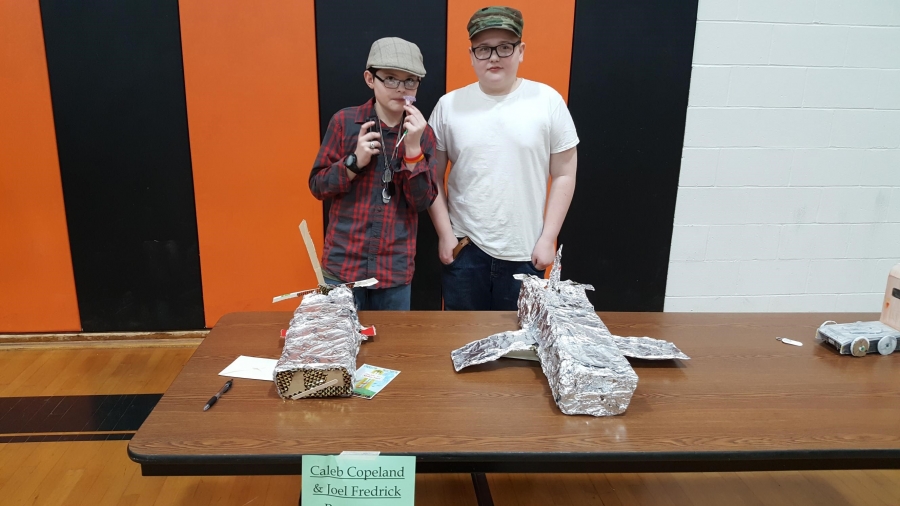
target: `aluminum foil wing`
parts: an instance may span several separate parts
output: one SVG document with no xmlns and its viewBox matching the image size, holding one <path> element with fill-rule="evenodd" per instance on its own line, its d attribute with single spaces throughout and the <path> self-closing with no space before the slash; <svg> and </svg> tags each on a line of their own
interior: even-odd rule
<svg viewBox="0 0 900 506">
<path fill-rule="evenodd" d="M 274 369 L 274 379 L 278 393 L 283 398 L 316 397 L 349 397 L 353 388 L 353 376 L 356 370 L 356 359 L 361 341 L 366 338 L 359 332 L 362 328 L 359 322 L 351 289 L 340 285 L 327 294 L 313 293 L 305 295 L 295 312 L 285 336 L 284 349 Z M 323 387 L 328 382 L 331 386 Z"/>
<path fill-rule="evenodd" d="M 451 352 L 452 361 L 457 372 L 467 367 L 493 361 L 512 353 L 519 352 L 536 351 L 537 343 L 524 329 L 499 333 L 471 343 Z"/>
<path fill-rule="evenodd" d="M 627 357 L 649 360 L 659 360 L 676 359 L 687 360 L 691 358 L 685 354 L 672 343 L 667 341 L 646 337 L 629 337 L 613 336 L 616 345 L 621 353 Z"/>
</svg>

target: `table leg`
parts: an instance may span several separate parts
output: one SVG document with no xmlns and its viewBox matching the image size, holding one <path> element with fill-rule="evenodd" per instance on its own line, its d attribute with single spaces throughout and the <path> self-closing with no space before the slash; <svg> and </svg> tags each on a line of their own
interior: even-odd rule
<svg viewBox="0 0 900 506">
<path fill-rule="evenodd" d="M 488 482 L 484 473 L 471 473 L 473 484 L 478 506 L 494 506 Z"/>
</svg>

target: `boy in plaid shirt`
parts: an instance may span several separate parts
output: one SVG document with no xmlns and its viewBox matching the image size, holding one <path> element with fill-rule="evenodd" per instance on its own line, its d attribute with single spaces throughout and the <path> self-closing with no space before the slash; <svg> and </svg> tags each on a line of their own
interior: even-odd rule
<svg viewBox="0 0 900 506">
<path fill-rule="evenodd" d="M 435 138 L 423 115 L 412 103 L 425 70 L 421 53 L 416 45 L 399 38 L 382 38 L 373 43 L 364 72 L 365 83 L 374 91 L 374 98 L 359 106 L 346 108 L 336 113 L 330 121 L 309 179 L 310 190 L 317 199 L 332 199 L 322 261 L 326 282 L 335 284 L 375 277 L 380 282 L 371 288 L 354 288 L 357 309 L 362 310 L 408 310 L 410 306 L 410 285 L 414 270 L 418 213 L 429 208 L 437 195 L 434 152 Z"/>
</svg>

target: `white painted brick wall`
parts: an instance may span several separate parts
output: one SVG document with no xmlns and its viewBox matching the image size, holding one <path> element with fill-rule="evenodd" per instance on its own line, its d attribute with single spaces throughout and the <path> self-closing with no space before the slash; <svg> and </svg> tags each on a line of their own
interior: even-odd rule
<svg viewBox="0 0 900 506">
<path fill-rule="evenodd" d="M 700 0 L 678 197 L 676 206 L 665 307 L 666 311 L 879 311 L 888 272 L 900 259 L 900 0 Z"/>
<path fill-rule="evenodd" d="M 816 21 L 826 24 L 840 24 L 874 26 L 900 26 L 900 7 L 895 0 L 818 0 L 816 4 Z"/>
</svg>

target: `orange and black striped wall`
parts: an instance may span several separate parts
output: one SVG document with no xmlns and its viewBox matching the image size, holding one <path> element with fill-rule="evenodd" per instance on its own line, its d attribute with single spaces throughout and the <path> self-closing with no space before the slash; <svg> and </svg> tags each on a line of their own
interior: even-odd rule
<svg viewBox="0 0 900 506">
<path fill-rule="evenodd" d="M 307 177 L 327 121 L 340 108 L 361 103 L 371 96 L 361 77 L 372 40 L 395 35 L 419 44 L 428 70 L 417 103 L 427 116 L 441 95 L 475 80 L 467 55 L 466 23 L 471 13 L 489 3 L 470 0 L 360 2 L 356 0 L 272 0 L 264 2 L 205 0 L 90 0 L 0 0 L 0 241 L 0 332 L 172 330 L 211 327 L 227 311 L 291 310 L 297 301 L 270 304 L 272 296 L 312 286 L 315 280 L 296 225 L 306 218 L 321 252 L 324 208 L 308 191 Z M 520 75 L 552 85 L 567 99 L 581 139 L 577 191 L 558 242 L 565 245 L 565 276 L 597 286 L 592 302 L 602 310 L 662 310 L 687 103 L 697 1 L 520 0 L 506 2 L 524 12 L 526 52 Z M 440 273 L 435 232 L 425 212 L 421 218 L 412 303 L 415 309 L 440 309 Z"/>
</svg>

